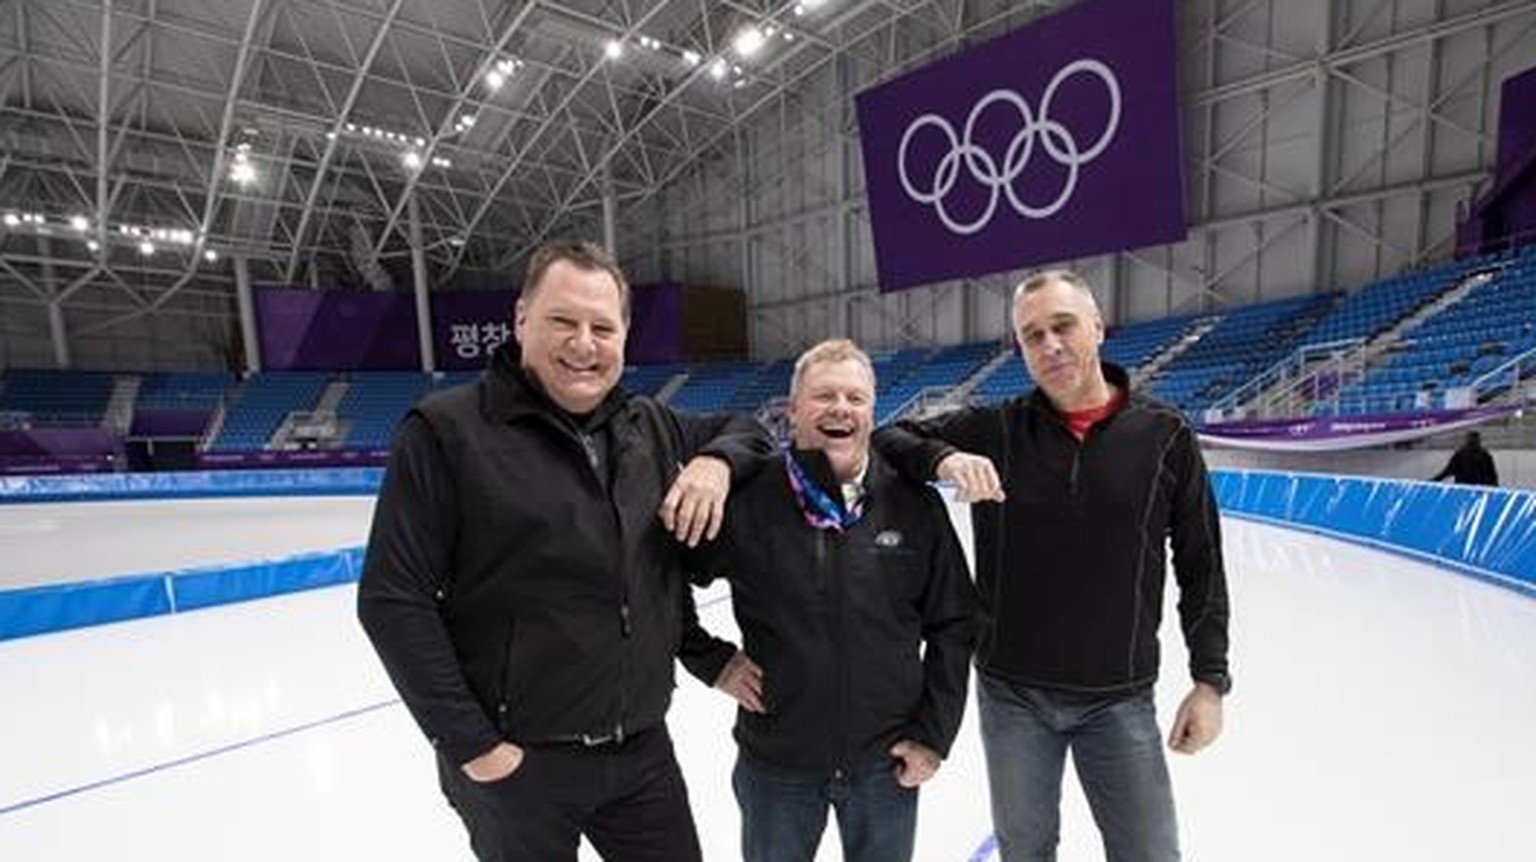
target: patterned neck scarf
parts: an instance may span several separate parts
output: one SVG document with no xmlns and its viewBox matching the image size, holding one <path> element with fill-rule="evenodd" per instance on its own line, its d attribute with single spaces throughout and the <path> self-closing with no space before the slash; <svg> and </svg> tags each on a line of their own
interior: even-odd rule
<svg viewBox="0 0 1536 862">
<path fill-rule="evenodd" d="M 862 514 L 864 500 L 862 495 L 850 506 L 846 508 L 826 492 L 808 476 L 793 454 L 793 446 L 787 446 L 783 451 L 786 472 L 791 490 L 806 521 L 812 528 L 833 530 L 840 532 L 849 528 L 858 522 Z"/>
</svg>

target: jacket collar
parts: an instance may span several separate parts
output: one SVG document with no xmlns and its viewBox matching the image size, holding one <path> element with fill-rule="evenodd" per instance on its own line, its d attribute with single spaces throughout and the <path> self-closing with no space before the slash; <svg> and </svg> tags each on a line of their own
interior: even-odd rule
<svg viewBox="0 0 1536 862">
<path fill-rule="evenodd" d="M 822 450 L 790 448 L 791 454 L 806 476 L 834 500 L 842 502 L 841 481 L 836 477 L 828 458 Z M 867 455 L 865 467 L 860 482 L 866 502 L 872 497 L 872 491 L 890 475 L 890 469 L 884 463 L 875 448 L 871 446 Z"/>
<path fill-rule="evenodd" d="M 1101 361 L 1101 367 L 1106 380 L 1112 387 L 1121 391 L 1124 395 L 1124 409 L 1141 403 L 1142 399 L 1139 392 L 1133 392 L 1128 373 L 1121 367 L 1115 364 Z M 1027 400 L 1030 407 L 1055 416 L 1060 413 L 1042 389 L 1037 384 L 1029 394 Z"/>
<path fill-rule="evenodd" d="M 508 341 L 498 348 L 480 379 L 481 407 L 488 419 L 495 424 L 506 424 L 534 417 L 544 417 L 569 425 L 573 428 L 590 431 L 605 424 L 624 407 L 631 395 L 621 386 L 615 386 L 591 415 L 579 418 L 558 407 L 550 398 L 540 382 L 522 368 L 518 347 L 514 341 Z"/>
</svg>

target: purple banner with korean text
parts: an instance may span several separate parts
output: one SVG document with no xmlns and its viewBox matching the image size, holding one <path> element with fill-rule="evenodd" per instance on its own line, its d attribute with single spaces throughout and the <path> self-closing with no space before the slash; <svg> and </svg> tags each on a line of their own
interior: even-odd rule
<svg viewBox="0 0 1536 862">
<path fill-rule="evenodd" d="M 886 291 L 1071 258 L 1180 240 L 1186 235 L 1177 91 L 1174 0 L 1091 0 L 859 94 L 857 108 L 880 288 Z"/>
<path fill-rule="evenodd" d="M 266 370 L 419 370 L 421 366 L 417 342 L 414 298 L 412 294 L 288 289 L 263 289 L 256 294 L 263 365 Z M 518 294 L 514 291 L 476 291 L 437 292 L 429 295 L 435 358 L 438 371 L 481 370 L 498 347 L 514 337 L 511 313 Z M 680 284 L 634 285 L 632 325 L 628 337 L 630 362 L 665 362 L 683 359 L 681 325 L 683 288 Z"/>
<path fill-rule="evenodd" d="M 491 355 L 503 343 L 512 339 L 511 312 L 517 294 L 512 291 L 454 291 L 430 295 L 437 366 L 441 371 L 478 370 L 485 367 Z"/>
</svg>

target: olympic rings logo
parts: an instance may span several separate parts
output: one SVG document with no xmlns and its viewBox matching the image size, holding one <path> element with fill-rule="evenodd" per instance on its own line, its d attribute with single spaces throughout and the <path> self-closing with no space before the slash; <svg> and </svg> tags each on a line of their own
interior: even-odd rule
<svg viewBox="0 0 1536 862">
<path fill-rule="evenodd" d="M 898 153 L 898 170 L 903 189 L 917 203 L 933 206 L 944 226 L 957 235 L 969 235 L 984 229 L 993 218 L 1002 196 L 1022 218 L 1045 219 L 1059 211 L 1073 195 L 1081 168 L 1099 156 L 1107 147 L 1117 132 L 1121 109 L 1121 94 L 1117 78 L 1103 62 L 1081 58 L 1061 68 L 1045 87 L 1037 115 L 1024 97 L 1009 89 L 991 90 L 972 107 L 960 138 L 945 117 L 927 112 L 912 122 L 903 134 Z M 1103 130 L 1091 146 L 1082 149 L 1069 129 L 1051 117 L 1051 105 L 1059 87 L 1076 73 L 1098 77 L 1108 93 L 1111 108 Z M 1033 158 L 1037 142 L 1045 155 L 1068 171 L 1060 194 L 1041 206 L 1022 200 L 1013 186 Z M 1018 112 L 1023 124 L 999 160 L 971 139 L 978 120 L 994 104 L 1009 106 Z M 917 188 L 908 172 L 908 148 L 918 131 L 933 126 L 949 144 L 925 188 Z M 969 222 L 958 221 L 946 208 L 945 201 L 958 182 L 962 164 L 974 180 L 990 191 L 985 211 Z"/>
</svg>

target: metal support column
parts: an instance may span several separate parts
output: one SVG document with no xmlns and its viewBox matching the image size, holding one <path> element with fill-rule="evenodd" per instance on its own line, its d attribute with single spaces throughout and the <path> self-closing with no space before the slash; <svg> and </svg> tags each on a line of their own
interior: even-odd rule
<svg viewBox="0 0 1536 862">
<path fill-rule="evenodd" d="M 259 373 L 262 369 L 261 354 L 248 259 L 242 255 L 238 255 L 233 258 L 233 268 L 235 273 L 237 302 L 244 357 L 244 369 L 248 374 Z"/>
<path fill-rule="evenodd" d="M 428 293 L 428 276 L 418 198 L 413 191 L 408 202 L 409 234 L 413 275 L 418 341 L 423 372 L 431 373 L 436 371 L 434 346 L 432 336 L 432 323 Z"/>
</svg>

